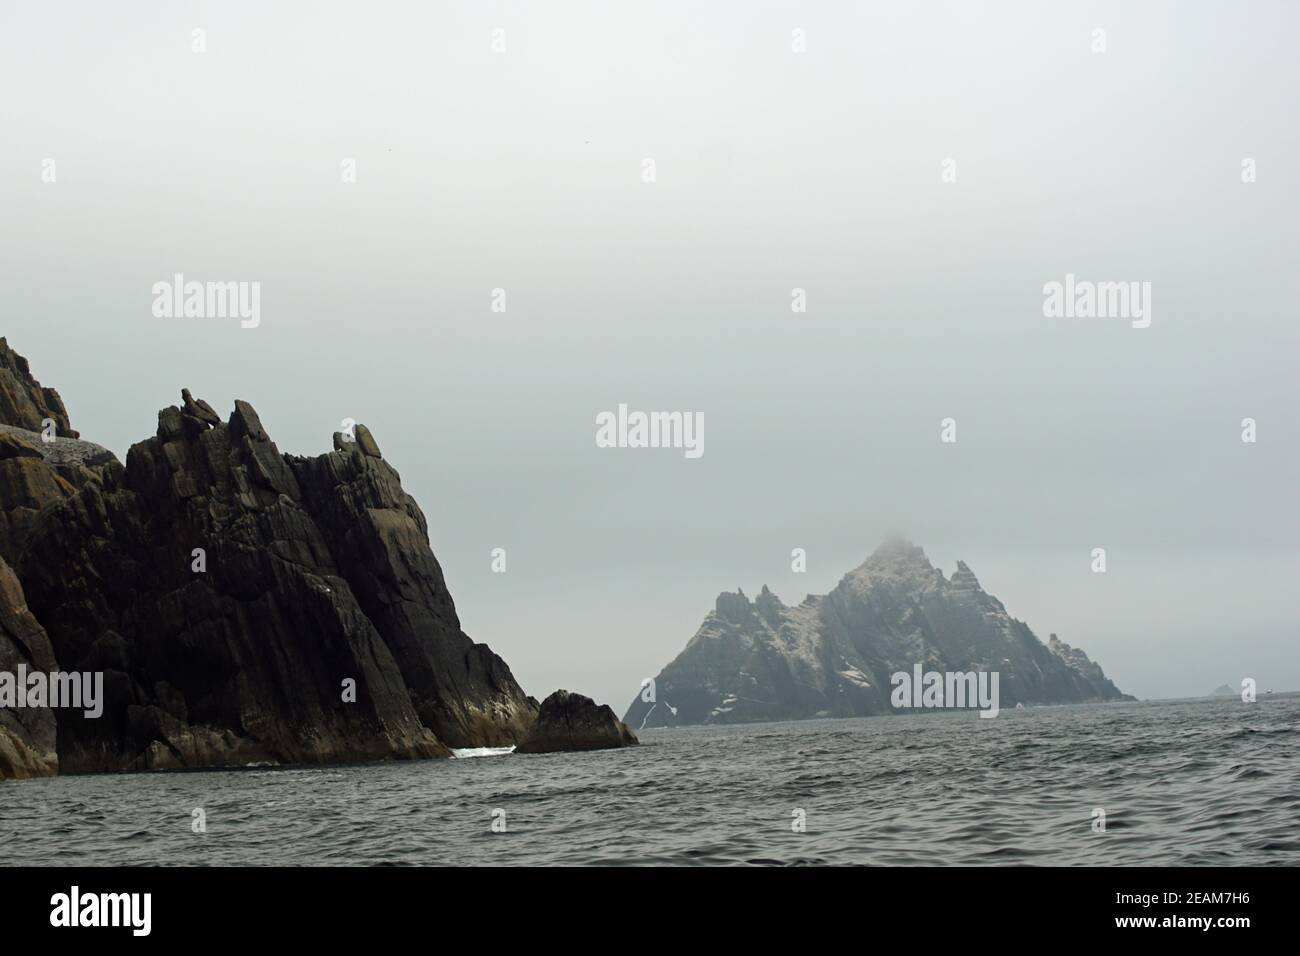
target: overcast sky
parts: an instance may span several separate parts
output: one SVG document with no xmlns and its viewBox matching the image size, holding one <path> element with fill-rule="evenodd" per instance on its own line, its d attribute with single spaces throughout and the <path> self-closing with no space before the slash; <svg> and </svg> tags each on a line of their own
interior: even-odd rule
<svg viewBox="0 0 1300 956">
<path fill-rule="evenodd" d="M 422 506 L 466 631 L 502 654 L 532 695 L 567 686 L 622 708 L 694 633 L 719 591 L 768 585 L 789 604 L 829 589 L 893 530 L 907 535 L 950 575 L 958 557 L 1045 641 L 1049 631 L 1086 650 L 1125 691 L 1142 697 L 1198 695 L 1250 675 L 1263 687 L 1300 689 L 1297 251 L 1300 228 L 1300 7 L 1291 2 L 1007 3 L 261 3 L 6 4 L 0 14 L 0 331 L 64 397 L 76 428 L 124 457 L 186 385 L 227 416 L 236 397 L 252 401 L 282 452 L 322 453 L 345 417 L 365 422 Z M 261 282 L 261 323 L 154 318 L 151 286 L 172 277 Z M 595 447 L 595 416 L 626 402 L 633 409 L 702 412 L 706 453 Z M 1152 283 L 1152 323 L 1043 317 L 1043 285 L 1065 278 Z M 957 443 L 940 443 L 940 420 L 957 420 Z M 807 573 L 790 572 L 793 547 L 807 549 Z M 491 549 L 506 548 L 507 573 L 491 572 Z M 791 312 L 791 289 L 806 289 L 808 312 Z M 1093 548 L 1107 548 L 1107 573 L 1091 572 Z M 1241 442 L 1244 417 L 1258 421 L 1257 443 Z M 492 289 L 506 289 L 506 312 L 491 311 Z"/>
</svg>

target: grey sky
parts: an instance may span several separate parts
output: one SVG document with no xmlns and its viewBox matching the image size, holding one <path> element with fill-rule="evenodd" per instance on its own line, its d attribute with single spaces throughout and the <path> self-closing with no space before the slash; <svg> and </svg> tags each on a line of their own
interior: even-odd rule
<svg viewBox="0 0 1300 956">
<path fill-rule="evenodd" d="M 227 415 L 236 397 L 251 400 L 283 452 L 321 453 L 345 416 L 367 423 L 423 508 L 466 630 L 502 654 L 530 694 L 566 686 L 622 707 L 693 635 L 719 590 L 768 585 L 788 603 L 826 590 L 897 529 L 950 573 L 960 557 L 1019 619 L 1085 649 L 1127 693 L 1190 696 L 1251 675 L 1264 687 L 1300 688 L 1297 411 L 1300 11 L 1293 3 L 975 4 L 726 3 L 9 4 L 0 15 L 1 332 L 63 396 L 82 435 L 124 453 L 186 385 Z M 179 271 L 191 279 L 262 282 L 262 323 L 153 318 L 151 286 Z M 633 409 L 703 412 L 706 454 L 595 447 L 595 416 L 626 401 Z M 1065 277 L 1152 282 L 1153 324 L 1043 317 L 1043 285 Z M 1108 549 L 1108 573 L 1090 573 L 1091 548 Z M 942 418 L 958 420 L 958 443 L 939 443 Z M 808 574 L 790 572 L 791 548 L 808 550 Z M 807 289 L 808 314 L 790 313 L 793 287 Z M 494 547 L 507 549 L 508 573 L 490 573 Z M 494 287 L 507 289 L 508 312 L 489 311 Z M 1239 440 L 1246 416 L 1258 420 L 1258 443 Z M 340 182 L 340 161 L 356 158 L 357 182 Z M 1240 181 L 1244 157 L 1257 160 L 1258 182 Z M 207 53 L 191 52 L 193 28 L 206 29 Z M 807 53 L 791 52 L 793 29 L 806 29 Z M 56 160 L 57 182 L 41 182 L 43 159 Z M 655 159 L 657 182 L 642 182 L 642 159 Z M 1096 27 L 1106 30 L 1106 53 L 1090 52 Z M 505 30 L 506 52 L 492 53 L 492 29 Z M 958 181 L 939 178 L 949 156 Z"/>
</svg>

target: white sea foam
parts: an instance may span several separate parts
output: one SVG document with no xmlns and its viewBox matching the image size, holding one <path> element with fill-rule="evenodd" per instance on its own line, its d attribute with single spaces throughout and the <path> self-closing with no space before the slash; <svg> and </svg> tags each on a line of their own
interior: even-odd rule
<svg viewBox="0 0 1300 956">
<path fill-rule="evenodd" d="M 489 747 L 452 749 L 452 755 L 456 758 L 467 758 L 486 757 L 503 755 L 512 753 L 515 749 L 514 745 L 506 747 Z"/>
</svg>

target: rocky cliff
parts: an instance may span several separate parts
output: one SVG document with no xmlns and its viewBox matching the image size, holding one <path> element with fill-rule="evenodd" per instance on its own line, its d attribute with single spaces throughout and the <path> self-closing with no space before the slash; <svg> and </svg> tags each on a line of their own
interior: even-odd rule
<svg viewBox="0 0 1300 956">
<path fill-rule="evenodd" d="M 724 593 L 682 653 L 634 700 L 623 719 L 633 728 L 823 717 L 848 717 L 892 712 L 890 675 L 922 664 L 925 671 L 998 671 L 1001 706 L 1123 699 L 1123 695 L 1081 651 L 1052 638 L 1045 646 L 1025 624 L 1011 617 L 999 600 L 983 591 L 971 569 L 961 562 L 950 579 L 931 564 L 920 548 L 898 539 L 887 542 L 825 596 L 809 596 L 800 606 L 788 607 L 765 587 L 752 602 L 742 593 Z"/>
<path fill-rule="evenodd" d="M 336 761 L 443 756 L 452 748 L 520 743 L 536 718 L 538 704 L 523 692 L 502 659 L 464 634 L 429 540 L 426 519 L 364 425 L 352 436 L 334 435 L 334 451 L 310 458 L 281 454 L 252 406 L 240 400 L 224 421 L 209 404 L 183 391 L 180 403 L 159 411 L 156 434 L 130 448 L 124 465 L 102 447 L 79 439 L 56 392 L 34 381 L 27 362 L 0 339 L 0 557 L 0 672 L 24 661 L 30 669 L 104 672 L 104 715 L 93 720 L 74 710 L 0 711 L 0 778 L 41 773 Z"/>
</svg>

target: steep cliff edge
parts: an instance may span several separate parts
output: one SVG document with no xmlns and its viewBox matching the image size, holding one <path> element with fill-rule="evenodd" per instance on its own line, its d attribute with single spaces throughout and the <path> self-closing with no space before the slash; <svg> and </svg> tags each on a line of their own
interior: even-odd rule
<svg viewBox="0 0 1300 956">
<path fill-rule="evenodd" d="M 4 336 L 0 336 L 0 422 L 35 432 L 41 432 L 47 419 L 54 423 L 56 436 L 78 438 L 78 433 L 72 429 L 64 403 L 55 389 L 43 387 L 33 376 L 27 359 L 13 350 Z"/>
<path fill-rule="evenodd" d="M 930 563 L 921 548 L 897 539 L 888 541 L 825 596 L 810 596 L 797 607 L 786 606 L 765 587 L 752 603 L 743 593 L 723 593 L 688 646 L 655 679 L 653 696 L 646 691 L 633 700 L 623 720 L 634 729 L 682 724 L 727 723 L 819 717 L 848 717 L 892 712 L 890 674 L 911 670 L 916 663 L 935 671 L 998 671 L 1001 705 L 1126 699 L 1084 653 L 1055 639 L 1045 646 L 1024 623 L 1011 617 L 999 600 L 983 590 L 970 568 L 960 561 L 950 580 Z"/>
</svg>

